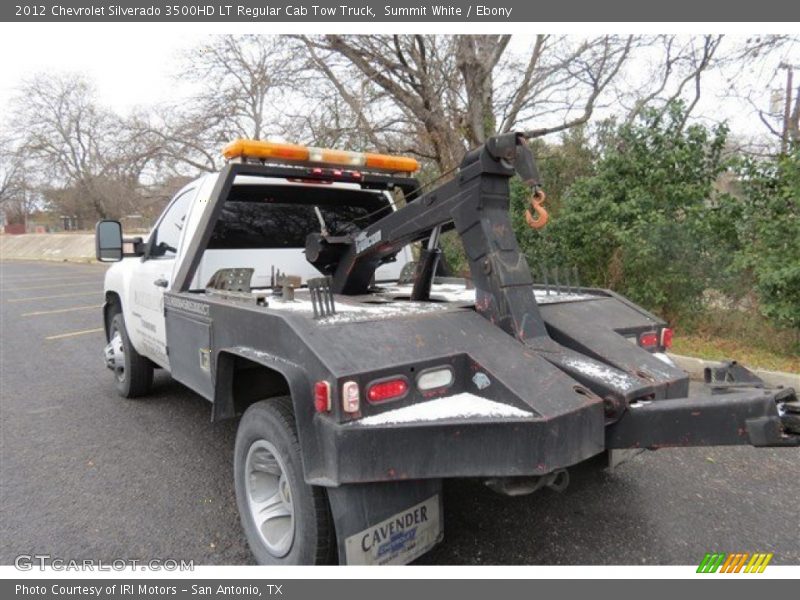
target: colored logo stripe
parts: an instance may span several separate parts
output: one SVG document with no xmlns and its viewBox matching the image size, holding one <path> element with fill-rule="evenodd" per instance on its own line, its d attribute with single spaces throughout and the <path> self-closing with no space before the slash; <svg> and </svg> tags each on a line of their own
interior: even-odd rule
<svg viewBox="0 0 800 600">
<path fill-rule="evenodd" d="M 706 553 L 697 570 L 698 573 L 715 573 L 726 557 L 726 553 Z"/>
<path fill-rule="evenodd" d="M 773 553 L 758 553 L 753 555 L 753 557 L 745 569 L 745 573 L 763 573 L 773 556 Z"/>
<path fill-rule="evenodd" d="M 698 573 L 741 573 L 763 573 L 773 556 L 773 553 L 734 553 L 729 554 L 723 553 L 706 553 L 696 571 Z"/>
</svg>

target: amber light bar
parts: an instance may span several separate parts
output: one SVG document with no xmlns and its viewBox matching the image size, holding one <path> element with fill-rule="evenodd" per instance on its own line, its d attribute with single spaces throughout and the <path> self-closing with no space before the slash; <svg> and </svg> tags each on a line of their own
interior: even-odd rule
<svg viewBox="0 0 800 600">
<path fill-rule="evenodd" d="M 413 172 L 419 170 L 419 164 L 416 159 L 403 156 L 356 152 L 332 149 L 317 148 L 285 143 L 280 143 L 257 140 L 237 139 L 224 147 L 222 152 L 226 159 L 246 158 L 275 161 L 291 161 L 337 165 L 395 172 Z"/>
</svg>

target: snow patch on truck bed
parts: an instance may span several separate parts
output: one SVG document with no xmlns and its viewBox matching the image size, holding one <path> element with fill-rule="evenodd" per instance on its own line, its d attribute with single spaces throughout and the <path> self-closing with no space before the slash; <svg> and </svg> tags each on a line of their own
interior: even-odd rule
<svg viewBox="0 0 800 600">
<path fill-rule="evenodd" d="M 574 369 L 590 378 L 607 382 L 613 386 L 625 390 L 639 383 L 636 379 L 629 375 L 623 372 L 596 362 L 587 361 L 571 358 L 564 359 L 564 365 Z"/>
<path fill-rule="evenodd" d="M 320 319 L 319 322 L 328 324 L 352 322 L 370 318 L 385 318 L 408 315 L 421 314 L 441 311 L 450 308 L 446 305 L 433 303 L 404 301 L 369 304 L 349 304 L 335 301 L 335 314 Z M 300 299 L 285 302 L 270 300 L 268 308 L 278 310 L 283 310 L 313 314 L 313 306 L 310 300 Z"/>
<path fill-rule="evenodd" d="M 467 289 L 463 284 L 433 284 L 431 288 L 431 299 L 448 302 L 475 303 L 475 289 Z M 551 288 L 549 293 L 545 290 L 534 289 L 534 295 L 537 303 L 544 304 L 585 300 L 597 298 L 596 295 L 573 292 L 557 292 Z M 382 288 L 381 292 L 391 296 L 410 296 L 412 289 L 412 285 L 396 285 Z"/>
<path fill-rule="evenodd" d="M 433 313 L 449 309 L 454 304 L 475 304 L 475 289 L 468 289 L 462 284 L 436 284 L 432 286 L 431 301 L 419 302 L 395 298 L 411 296 L 412 285 L 387 285 L 371 296 L 377 302 L 342 301 L 342 297 L 337 297 L 335 303 L 336 314 L 319 319 L 318 323 L 327 324 L 348 323 L 369 320 Z M 268 298 L 268 309 L 289 311 L 313 315 L 313 307 L 306 290 L 297 290 L 294 300 L 285 302 L 275 298 Z M 594 295 L 551 291 L 549 295 L 543 290 L 535 290 L 535 298 L 539 304 L 585 300 L 598 298 Z"/>
<path fill-rule="evenodd" d="M 505 404 L 493 401 L 468 393 L 461 393 L 455 395 L 427 401 L 366 417 L 353 422 L 359 424 L 368 426 L 444 420 L 449 419 L 482 417 L 495 418 L 510 418 L 531 417 L 533 413 Z"/>
</svg>

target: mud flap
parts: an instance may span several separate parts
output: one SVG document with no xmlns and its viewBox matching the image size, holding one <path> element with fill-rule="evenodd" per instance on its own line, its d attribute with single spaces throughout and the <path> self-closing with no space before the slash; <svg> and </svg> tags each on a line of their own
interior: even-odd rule
<svg viewBox="0 0 800 600">
<path fill-rule="evenodd" d="M 352 484 L 327 489 L 336 531 L 340 564 L 371 565 L 383 565 L 406 564 L 416 559 L 443 539 L 441 479 L 396 482 Z"/>
</svg>

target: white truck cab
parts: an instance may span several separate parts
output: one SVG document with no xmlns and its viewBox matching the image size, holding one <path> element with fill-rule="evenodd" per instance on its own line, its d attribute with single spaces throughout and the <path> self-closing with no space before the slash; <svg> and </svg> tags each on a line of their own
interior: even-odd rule
<svg viewBox="0 0 800 600">
<path fill-rule="evenodd" d="M 253 288 L 268 288 L 274 281 L 276 273 L 297 277 L 303 282 L 321 275 L 304 257 L 305 236 L 311 227 L 331 229 L 345 225 L 349 218 L 360 219 L 379 217 L 396 208 L 391 192 L 365 190 L 357 183 L 334 181 L 315 182 L 274 178 L 239 176 L 234 182 L 232 194 L 208 247 L 205 251 L 192 279 L 191 289 L 202 289 L 217 270 L 225 268 L 254 268 L 251 284 Z M 208 174 L 188 184 L 173 197 L 151 231 L 142 256 L 129 256 L 110 267 L 106 274 L 104 288 L 107 301 L 119 303 L 130 342 L 138 353 L 164 369 L 170 369 L 164 317 L 164 291 L 172 289 L 179 265 L 185 260 L 188 242 L 195 234 L 204 212 L 209 208 L 209 198 L 218 182 L 219 174 Z M 406 263 L 412 260 L 411 247 L 406 247 L 398 256 L 398 260 L 380 267 L 375 280 L 396 280 Z M 246 210 L 251 202 L 272 202 L 275 208 L 269 221 Z M 248 223 L 249 215 L 259 220 Z"/>
</svg>

